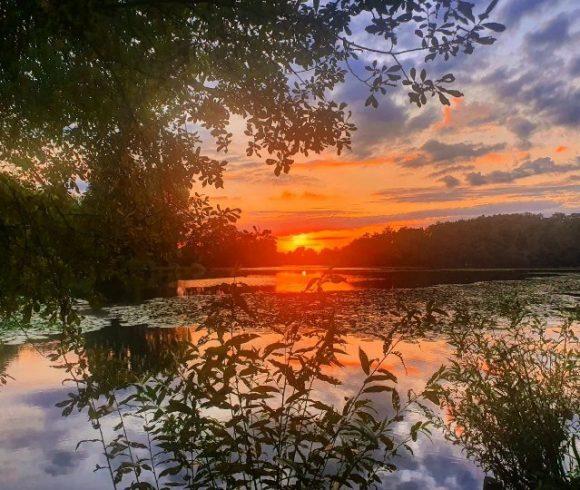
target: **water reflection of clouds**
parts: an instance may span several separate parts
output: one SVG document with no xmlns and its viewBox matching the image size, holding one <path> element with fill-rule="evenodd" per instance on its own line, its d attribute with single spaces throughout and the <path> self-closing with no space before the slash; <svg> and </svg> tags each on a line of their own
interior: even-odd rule
<svg viewBox="0 0 580 490">
<path fill-rule="evenodd" d="M 94 433 L 87 421 L 86 414 L 73 413 L 70 417 L 62 418 L 59 409 L 54 404 L 64 399 L 70 390 L 61 385 L 62 370 L 50 369 L 50 361 L 28 347 L 21 347 L 10 364 L 16 379 L 0 391 L 0 462 L 0 489 L 5 490 L 79 490 L 101 490 L 109 485 L 108 475 L 102 472 L 95 473 L 91 471 L 102 459 L 96 447 L 85 446 L 75 451 L 76 444 L 80 439 L 93 438 Z M 44 370 L 50 374 L 37 377 L 36 374 Z"/>
<path fill-rule="evenodd" d="M 17 379 L 0 392 L 0 404 L 7 408 L 0 413 L 0 436 L 2 443 L 0 450 L 2 490 L 51 489 L 65 490 L 82 488 L 86 490 L 109 488 L 108 474 L 104 471 L 92 472 L 96 464 L 104 464 L 100 446 L 96 444 L 84 445 L 76 452 L 75 447 L 79 440 L 94 438 L 95 434 L 87 420 L 86 414 L 74 413 L 64 419 L 55 404 L 66 398 L 70 388 L 61 386 L 62 370 L 50 369 L 50 362 L 30 347 L 21 347 L 11 361 L 9 370 Z M 483 475 L 474 465 L 463 458 L 458 447 L 450 447 L 439 433 L 434 433 L 432 441 L 423 438 L 413 444 L 414 456 L 402 453 L 394 462 L 400 471 L 383 475 L 384 488 L 405 489 L 480 489 Z M 396 360 L 388 365 L 399 377 L 398 389 L 403 398 L 410 387 L 420 392 L 426 380 L 444 361 L 447 350 L 443 341 L 430 341 L 420 344 L 402 344 L 399 349 L 405 358 L 407 372 Z M 345 367 L 333 369 L 327 373 L 339 378 L 343 384 L 336 386 L 326 385 L 318 394 L 321 400 L 340 408 L 344 403 L 344 397 L 357 391 L 364 376 L 358 357 L 358 347 L 362 346 L 371 358 L 379 358 L 382 352 L 382 342 L 347 335 L 346 355 L 339 356 Z M 392 411 L 389 393 L 372 395 L 378 410 L 385 415 Z M 411 419 L 399 424 L 397 434 L 406 435 L 412 423 Z M 263 334 L 256 344 L 274 342 L 275 334 Z M 195 335 L 190 339 L 195 342 Z"/>
</svg>

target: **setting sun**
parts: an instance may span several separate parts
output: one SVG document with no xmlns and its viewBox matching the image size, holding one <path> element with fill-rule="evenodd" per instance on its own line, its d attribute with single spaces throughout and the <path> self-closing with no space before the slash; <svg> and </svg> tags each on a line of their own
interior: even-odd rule
<svg viewBox="0 0 580 490">
<path fill-rule="evenodd" d="M 300 234 L 290 235 L 279 238 L 279 246 L 280 250 L 285 251 L 292 251 L 297 249 L 301 247 L 317 249 L 316 243 L 313 242 L 307 233 L 302 233 Z"/>
</svg>

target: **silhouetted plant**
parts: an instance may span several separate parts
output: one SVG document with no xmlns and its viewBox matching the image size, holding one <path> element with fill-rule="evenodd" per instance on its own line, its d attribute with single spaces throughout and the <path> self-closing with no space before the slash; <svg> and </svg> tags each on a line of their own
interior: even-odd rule
<svg viewBox="0 0 580 490">
<path fill-rule="evenodd" d="M 501 317 L 480 315 L 464 311 L 454 317 L 449 328 L 450 343 L 455 349 L 454 357 L 445 375 L 447 380 L 444 406 L 447 412 L 446 433 L 451 440 L 461 445 L 471 457 L 508 489 L 553 488 L 576 488 L 580 481 L 580 458 L 578 454 L 580 373 L 577 311 L 561 319 L 559 326 L 553 326 L 543 317 L 535 313 L 532 305 L 508 299 L 503 302 Z"/>
<path fill-rule="evenodd" d="M 359 355 L 363 378 L 359 389 L 336 406 L 324 399 L 325 387 L 341 384 L 331 370 L 340 368 L 345 340 L 331 308 L 320 308 L 318 322 L 300 312 L 284 312 L 285 324 L 269 325 L 276 338 L 264 346 L 256 346 L 262 334 L 250 327 L 259 324 L 255 311 L 245 302 L 243 285 L 224 286 L 226 293 L 217 298 L 204 323 L 195 329 L 199 338 L 174 349 L 174 363 L 138 380 L 105 357 L 101 372 L 87 365 L 88 356 L 78 337 L 72 344 L 62 343 L 61 359 L 65 349 L 74 351 L 78 361 L 64 364 L 79 389 L 60 405 L 66 414 L 75 409 L 87 408 L 94 427 L 101 432 L 97 441 L 102 445 L 115 486 L 130 478 L 127 488 L 163 488 L 174 486 L 189 488 L 299 488 L 307 485 L 316 488 L 333 488 L 353 485 L 365 488 L 380 484 L 382 475 L 396 470 L 395 456 L 411 449 L 409 445 L 421 433 L 428 434 L 433 414 L 425 401 L 438 402 L 440 370 L 430 379 L 422 394 L 411 390 L 403 397 L 397 390 L 397 377 L 386 368 L 386 360 L 401 356 L 396 347 L 404 338 L 394 328 L 383 334 L 383 353 L 380 359 L 372 359 L 360 348 Z M 141 417 L 145 435 L 131 434 L 125 421 L 129 417 Z M 118 419 L 111 438 L 105 438 L 102 422 L 114 416 Z M 387 395 L 391 401 L 387 416 L 378 412 L 374 402 Z M 394 430 L 412 417 L 413 422 L 406 437 Z M 319 303 L 321 294 L 316 293 L 307 297 Z M 416 321 L 420 315 L 415 311 L 409 318 Z"/>
</svg>

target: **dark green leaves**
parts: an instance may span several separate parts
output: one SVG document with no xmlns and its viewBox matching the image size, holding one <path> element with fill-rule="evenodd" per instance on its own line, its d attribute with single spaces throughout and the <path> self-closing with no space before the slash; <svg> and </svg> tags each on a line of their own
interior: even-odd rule
<svg viewBox="0 0 580 490">
<path fill-rule="evenodd" d="M 370 371 L 370 363 L 369 359 L 367 355 L 361 347 L 359 347 L 358 353 L 361 366 L 361 367 L 365 373 L 365 374 L 369 375 Z"/>
</svg>

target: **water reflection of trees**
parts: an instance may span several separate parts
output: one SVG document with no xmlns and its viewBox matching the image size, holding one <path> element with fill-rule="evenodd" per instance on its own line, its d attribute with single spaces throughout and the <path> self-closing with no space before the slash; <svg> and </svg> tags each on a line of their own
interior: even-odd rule
<svg viewBox="0 0 580 490">
<path fill-rule="evenodd" d="M 102 368 L 106 368 L 102 381 L 106 380 L 111 370 L 116 371 L 117 381 L 109 384 L 113 388 L 118 388 L 145 376 L 163 371 L 174 363 L 174 352 L 183 343 L 191 341 L 191 333 L 189 328 L 162 328 L 150 327 L 145 324 L 123 326 L 117 320 L 113 321 L 103 329 L 87 333 L 84 337 L 84 344 L 89 370 L 93 378 L 97 378 Z"/>
</svg>

